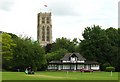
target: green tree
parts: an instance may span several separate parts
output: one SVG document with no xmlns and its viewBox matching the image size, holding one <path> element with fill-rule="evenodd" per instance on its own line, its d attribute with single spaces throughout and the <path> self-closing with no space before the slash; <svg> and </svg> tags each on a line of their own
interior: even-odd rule
<svg viewBox="0 0 120 82">
<path fill-rule="evenodd" d="M 83 35 L 82 33 L 84 40 L 81 40 L 80 47 L 80 52 L 89 60 L 96 60 L 100 62 L 105 62 L 105 61 L 107 57 L 104 56 L 107 55 L 103 52 L 106 52 L 103 50 L 106 50 L 107 46 L 107 44 L 106 46 L 108 39 L 107 41 L 107 37 L 105 31 L 106 30 L 101 29 L 101 27 L 100 26 L 96 26 L 94 25 L 93 27 L 89 27 L 85 28 Z M 100 60 L 96 58 L 98 58 L 102 59 Z"/>
<path fill-rule="evenodd" d="M 16 45 L 11 38 L 12 37 L 8 34 L 4 32 L 0 35 L 0 37 L 3 37 L 1 39 L 3 40 L 0 40 L 1 41 L 3 42 L 0 42 L 2 45 L 2 64 L 4 69 L 7 69 L 5 68 L 10 69 L 11 68 L 10 63 L 11 65 L 10 61 L 12 60 L 13 56 L 13 49 L 11 48 L 16 47 Z"/>
<path fill-rule="evenodd" d="M 98 26 L 92 25 L 94 26 L 90 27 L 85 28 L 85 29 L 82 35 L 83 35 L 83 39 L 84 38 L 79 45 L 79 52 L 83 54 L 86 59 L 91 60 L 95 60 L 101 63 L 102 64 L 108 63 L 112 66 L 116 67 L 117 65 L 116 66 L 117 60 L 116 61 L 117 57 L 118 51 L 118 46 L 119 38 L 118 40 L 119 35 L 117 29 L 111 27 L 111 28 L 106 29 L 106 30 L 100 28 L 102 27 Z"/>
<path fill-rule="evenodd" d="M 64 57 L 64 56 L 68 51 L 65 49 L 59 49 L 59 50 L 49 53 L 46 54 L 47 63 L 48 62 L 55 60 L 59 60 L 58 61 L 62 58 Z"/>
<path fill-rule="evenodd" d="M 57 38 L 55 42 L 52 47 L 51 51 L 55 51 L 61 49 L 65 49 L 69 51 L 70 52 L 75 52 L 75 46 L 77 43 L 76 39 L 75 39 L 72 41 L 69 39 L 63 37 L 61 38 Z"/>
<path fill-rule="evenodd" d="M 108 45 L 109 43 L 109 51 L 107 53 L 109 56 L 109 61 L 112 66 L 117 67 L 117 62 L 119 61 L 115 60 L 118 58 L 118 44 L 119 40 L 118 36 L 119 38 L 118 30 L 114 28 L 110 27 L 111 28 L 106 29 L 106 35 L 108 36 L 109 40 Z"/>
<path fill-rule="evenodd" d="M 43 48 L 41 48 L 41 46 L 37 43 L 39 42 L 33 41 L 32 42 L 31 38 L 23 37 L 25 38 L 17 37 L 19 38 L 15 38 L 14 40 L 17 45 L 15 49 L 14 47 L 13 62 L 12 60 L 13 66 L 13 70 L 15 70 L 19 69 L 23 71 L 24 69 L 25 71 L 25 68 L 30 66 L 31 67 L 35 70 L 41 69 L 43 65 L 44 64 L 46 63 L 45 56 L 44 57 L 45 52 Z"/>
</svg>

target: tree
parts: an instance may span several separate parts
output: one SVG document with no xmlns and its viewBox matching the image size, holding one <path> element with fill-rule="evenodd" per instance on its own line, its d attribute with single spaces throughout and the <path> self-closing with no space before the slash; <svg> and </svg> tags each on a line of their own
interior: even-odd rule
<svg viewBox="0 0 120 82">
<path fill-rule="evenodd" d="M 102 27 L 98 26 L 92 25 L 94 26 L 90 27 L 85 28 L 85 29 L 82 35 L 83 35 L 83 39 L 84 38 L 79 45 L 79 50 L 80 50 L 79 52 L 83 54 L 85 58 L 89 60 L 93 60 L 97 61 L 102 64 L 108 63 L 112 66 L 116 67 L 117 60 L 115 59 L 117 59 L 118 45 L 119 40 L 118 39 L 119 33 L 118 35 L 117 29 L 111 27 L 111 28 L 106 29 L 106 30 L 100 28 Z"/>
<path fill-rule="evenodd" d="M 106 35 L 108 36 L 109 40 L 108 45 L 109 43 L 109 49 L 110 49 L 108 53 L 109 57 L 109 60 L 112 66 L 117 67 L 117 62 L 119 61 L 115 60 L 118 58 L 118 44 L 119 40 L 118 36 L 119 38 L 118 30 L 114 28 L 110 27 L 111 28 L 106 29 Z"/>
<path fill-rule="evenodd" d="M 2 43 L 2 61 L 3 65 L 2 63 L 4 70 L 6 68 L 10 69 L 11 68 L 10 63 L 11 59 L 12 61 L 13 55 L 13 49 L 11 48 L 16 47 L 16 45 L 11 38 L 12 37 L 8 34 L 4 32 L 0 35 L 0 37 L 3 37 L 1 39 L 3 40 L 0 40 L 1 41 L 3 42 L 1 42 L 0 43 Z"/>
<path fill-rule="evenodd" d="M 61 38 L 57 38 L 55 42 L 52 47 L 51 51 L 55 51 L 61 49 L 65 49 L 69 51 L 70 52 L 75 52 L 75 46 L 77 43 L 76 39 L 72 40 L 74 41 L 69 41 L 71 40 L 63 37 Z"/>
<path fill-rule="evenodd" d="M 105 56 L 104 52 L 105 46 L 106 48 L 107 39 L 105 35 L 105 31 L 100 28 L 100 26 L 95 26 L 94 24 L 94 26 L 90 28 L 90 27 L 85 28 L 84 33 L 82 34 L 84 38 L 84 40 L 81 40 L 80 47 L 80 51 L 83 55 L 84 54 L 85 57 L 89 60 L 96 60 L 100 62 L 104 62 L 104 61 L 106 57 L 104 57 L 103 58 L 103 54 Z M 101 60 L 97 60 L 97 58 L 101 58 Z"/>
<path fill-rule="evenodd" d="M 55 43 L 51 43 L 53 44 L 48 44 L 43 48 L 45 48 L 45 52 L 46 54 L 51 52 L 52 50 L 52 48 Z"/>
<path fill-rule="evenodd" d="M 32 41 L 31 38 L 27 37 L 19 37 L 14 34 L 10 33 L 2 33 L 0 36 L 1 37 L 3 38 L 0 38 L 0 42 L 2 45 L 2 51 L 0 51 L 2 53 L 2 57 L 3 69 L 8 70 L 12 70 L 17 71 L 17 69 L 20 69 L 20 71 L 24 71 L 26 67 L 30 67 L 28 66 L 32 67 L 32 69 L 36 70 L 40 69 L 38 70 L 42 70 L 44 66 L 44 64 L 45 66 L 47 62 L 45 58 L 45 52 L 43 48 L 41 47 L 37 41 Z"/>
<path fill-rule="evenodd" d="M 64 56 L 68 51 L 65 49 L 59 49 L 59 50 L 49 53 L 46 54 L 46 58 L 48 63 L 51 61 L 55 60 L 59 60 L 64 57 Z"/>
<path fill-rule="evenodd" d="M 120 28 L 118 28 L 118 35 L 119 33 L 118 38 L 118 49 L 117 62 L 117 66 L 116 67 L 117 71 L 119 71 L 120 73 L 120 68 L 119 70 L 120 66 Z"/>
<path fill-rule="evenodd" d="M 45 56 L 44 57 L 45 52 L 43 48 L 41 48 L 41 47 L 38 43 L 38 42 L 30 40 L 32 39 L 27 37 L 21 38 L 23 37 L 17 37 L 19 38 L 15 38 L 14 40 L 17 45 L 16 48 L 14 48 L 13 60 L 12 61 L 13 70 L 21 69 L 19 70 L 24 71 L 25 69 L 26 68 L 30 66 L 31 67 L 35 70 L 35 71 L 39 69 L 39 71 L 42 67 L 42 65 L 46 63 Z"/>
<path fill-rule="evenodd" d="M 10 35 L 12 39 L 18 38 L 18 36 L 14 34 L 10 33 L 6 33 Z"/>
</svg>

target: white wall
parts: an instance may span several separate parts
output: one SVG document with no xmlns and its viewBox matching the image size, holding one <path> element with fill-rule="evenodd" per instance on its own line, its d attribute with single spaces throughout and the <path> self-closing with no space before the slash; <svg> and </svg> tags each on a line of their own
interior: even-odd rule
<svg viewBox="0 0 120 82">
<path fill-rule="evenodd" d="M 82 63 L 86 62 L 84 61 L 78 61 L 76 62 Z"/>
<path fill-rule="evenodd" d="M 65 62 L 71 62 L 69 61 L 62 61 Z"/>
<path fill-rule="evenodd" d="M 77 65 L 77 69 L 81 69 L 84 68 L 84 65 Z"/>
<path fill-rule="evenodd" d="M 63 69 L 70 69 L 70 65 L 63 65 Z"/>
<path fill-rule="evenodd" d="M 57 65 L 48 65 L 48 69 L 57 69 Z"/>
<path fill-rule="evenodd" d="M 48 69 L 56 69 L 60 70 L 65 69 L 70 69 L 70 65 L 62 65 L 64 66 L 60 65 L 48 65 Z M 91 67 L 90 69 L 90 65 L 77 65 L 77 69 L 82 69 L 83 68 L 96 70 L 100 70 L 100 66 L 98 65 L 91 65 Z M 71 65 L 71 69 L 77 70 L 76 69 L 76 65 Z"/>
<path fill-rule="evenodd" d="M 97 66 L 91 67 L 91 69 L 95 70 L 99 70 L 100 68 L 98 64 Z"/>
</svg>

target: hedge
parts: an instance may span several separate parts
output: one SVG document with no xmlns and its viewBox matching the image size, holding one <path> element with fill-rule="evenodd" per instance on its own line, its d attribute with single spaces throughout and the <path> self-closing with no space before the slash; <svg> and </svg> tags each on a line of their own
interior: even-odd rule
<svg viewBox="0 0 120 82">
<path fill-rule="evenodd" d="M 106 67 L 106 71 L 110 72 L 111 71 L 115 71 L 115 67 L 109 66 L 111 67 Z"/>
</svg>

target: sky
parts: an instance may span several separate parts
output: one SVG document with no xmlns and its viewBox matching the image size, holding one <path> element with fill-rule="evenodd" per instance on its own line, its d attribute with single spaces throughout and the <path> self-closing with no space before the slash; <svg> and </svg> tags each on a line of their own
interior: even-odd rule
<svg viewBox="0 0 120 82">
<path fill-rule="evenodd" d="M 53 41 L 55 41 L 57 37 L 58 38 L 65 37 L 69 39 L 77 38 L 82 39 L 83 39 L 82 34 L 85 28 L 89 26 L 90 27 L 94 25 L 98 25 L 102 27 L 101 28 L 105 29 L 111 27 L 118 28 L 118 1 L 120 0 L 0 0 L 0 31 L 2 31 L 12 33 L 18 35 L 25 35 L 31 37 L 35 40 L 37 40 L 37 14 L 40 12 L 52 12 L 52 31 Z M 47 5 L 47 7 L 44 7 L 44 5 Z"/>
</svg>

